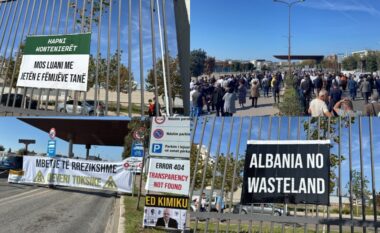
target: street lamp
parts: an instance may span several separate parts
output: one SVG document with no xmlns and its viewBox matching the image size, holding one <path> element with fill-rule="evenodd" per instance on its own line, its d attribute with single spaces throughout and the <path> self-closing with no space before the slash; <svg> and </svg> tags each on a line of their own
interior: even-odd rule
<svg viewBox="0 0 380 233">
<path fill-rule="evenodd" d="M 292 6 L 298 3 L 306 2 L 304 1 L 306 0 L 299 0 L 291 2 L 289 2 L 281 0 L 272 0 L 275 2 L 282 3 L 288 6 L 289 12 L 289 24 L 288 41 L 288 59 L 289 73 L 289 77 L 291 77 L 292 68 L 291 67 L 291 10 Z"/>
</svg>

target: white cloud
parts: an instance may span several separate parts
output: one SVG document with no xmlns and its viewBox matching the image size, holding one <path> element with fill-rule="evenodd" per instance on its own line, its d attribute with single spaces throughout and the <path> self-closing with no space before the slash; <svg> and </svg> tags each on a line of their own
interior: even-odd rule
<svg viewBox="0 0 380 233">
<path fill-rule="evenodd" d="M 375 8 L 366 1 L 360 0 L 362 1 L 353 0 L 349 1 L 345 0 L 322 0 L 320 1 L 311 1 L 307 2 L 304 4 L 302 4 L 302 6 L 321 10 L 325 10 L 336 11 L 344 13 L 353 12 L 359 12 L 366 13 L 370 14 L 374 16 L 380 16 L 380 10 Z"/>
</svg>

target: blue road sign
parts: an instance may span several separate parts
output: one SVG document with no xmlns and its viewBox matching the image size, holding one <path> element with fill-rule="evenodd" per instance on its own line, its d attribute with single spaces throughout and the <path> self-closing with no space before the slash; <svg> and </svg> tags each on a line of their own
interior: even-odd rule
<svg viewBox="0 0 380 233">
<path fill-rule="evenodd" d="M 144 155 L 144 150 L 143 143 L 138 141 L 134 141 L 132 144 L 131 157 L 143 157 Z"/>
<path fill-rule="evenodd" d="M 47 155 L 50 157 L 55 157 L 56 155 L 56 141 L 54 140 L 49 140 L 48 143 L 47 151 Z"/>
<path fill-rule="evenodd" d="M 162 153 L 162 150 L 163 144 L 159 143 L 153 143 L 152 146 L 152 153 Z"/>
</svg>

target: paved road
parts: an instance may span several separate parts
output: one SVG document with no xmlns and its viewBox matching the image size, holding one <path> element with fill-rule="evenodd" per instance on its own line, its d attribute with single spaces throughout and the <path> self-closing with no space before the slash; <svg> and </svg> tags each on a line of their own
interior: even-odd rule
<svg viewBox="0 0 380 233">
<path fill-rule="evenodd" d="M 68 188 L 60 188 L 53 189 L 49 188 L 14 184 L 8 184 L 4 178 L 0 178 L 0 220 L 1 232 L 31 232 L 35 233 L 54 232 L 104 232 L 111 215 L 113 211 L 116 200 L 115 195 L 111 193 L 103 193 L 85 190 L 78 191 Z"/>
</svg>

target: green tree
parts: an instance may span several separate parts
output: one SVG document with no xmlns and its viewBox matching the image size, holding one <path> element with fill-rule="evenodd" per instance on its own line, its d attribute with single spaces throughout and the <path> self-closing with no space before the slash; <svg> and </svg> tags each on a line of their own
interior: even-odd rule
<svg viewBox="0 0 380 233">
<path fill-rule="evenodd" d="M 205 63 L 207 57 L 207 53 L 203 50 L 201 49 L 197 49 L 199 50 L 195 50 L 191 51 L 190 58 L 190 68 L 191 74 L 193 77 L 197 77 L 203 74 L 204 73 Z"/>
<path fill-rule="evenodd" d="M 223 178 L 224 176 L 225 177 L 224 190 L 225 193 L 234 192 L 239 188 L 243 181 L 243 178 L 241 174 L 242 174 L 244 166 L 244 160 L 239 158 L 238 157 L 237 161 L 233 154 L 228 155 L 230 156 L 225 156 L 221 154 L 218 159 L 217 166 L 215 181 L 215 189 L 220 189 L 222 188 Z M 235 178 L 234 183 L 234 187 L 232 187 L 232 186 L 234 175 L 235 161 L 236 163 Z M 224 175 L 224 167 L 227 166 L 226 172 L 225 176 Z M 227 165 L 226 164 L 227 161 Z"/>
<path fill-rule="evenodd" d="M 124 141 L 124 149 L 122 153 L 122 157 L 123 159 L 127 158 L 131 156 L 132 144 L 134 140 L 133 136 L 133 132 L 136 131 L 141 128 L 145 128 L 145 132 L 143 142 L 144 148 L 148 148 L 149 142 L 150 123 L 150 119 L 148 118 L 142 118 L 144 119 L 138 118 L 131 118 L 133 119 L 127 123 L 129 124 L 125 127 L 128 127 L 129 133 L 125 136 Z M 147 154 L 146 150 L 145 153 Z"/>
<path fill-rule="evenodd" d="M 174 102 L 176 96 L 182 95 L 182 90 L 183 92 L 178 62 L 178 58 L 175 59 L 169 56 L 169 61 L 165 60 L 165 65 L 169 63 L 170 79 L 171 91 L 171 95 Z M 162 60 L 160 59 L 156 64 L 156 72 L 158 93 L 159 97 L 164 95 L 164 81 L 163 77 Z M 149 70 L 148 76 L 146 80 L 146 88 L 149 92 L 150 91 L 154 92 L 155 87 L 154 84 L 154 72 L 152 68 L 151 70 Z"/>
<path fill-rule="evenodd" d="M 194 190 L 200 189 L 201 187 L 205 162 L 201 155 L 198 158 L 198 163 L 197 160 L 197 156 L 199 148 L 194 144 L 192 144 L 191 152 L 190 157 L 190 171 L 191 183 L 193 179 L 195 179 L 194 184 Z M 209 164 L 206 168 L 206 175 L 204 187 L 209 186 L 212 178 L 212 169 L 210 165 Z"/>
<path fill-rule="evenodd" d="M 0 145 L 0 151 L 5 151 L 5 147 L 2 145 Z"/>
<path fill-rule="evenodd" d="M 106 14 L 108 13 L 108 9 L 110 5 L 111 0 L 102 0 L 102 5 L 101 7 L 100 0 L 94 0 L 93 2 L 92 17 L 91 17 L 91 3 L 92 0 L 87 0 L 86 2 L 86 6 L 83 15 L 83 11 L 82 6 L 77 6 L 76 9 L 77 18 L 76 21 L 77 26 L 81 29 L 82 21 L 83 19 L 84 23 L 83 27 L 84 25 L 83 31 L 88 32 L 90 31 L 90 24 L 95 22 L 95 26 L 99 24 L 99 19 L 100 9 L 102 6 L 102 15 Z M 70 6 L 74 9 L 75 9 L 75 2 L 73 1 Z M 116 2 L 115 0 L 114 0 L 112 2 L 114 6 Z"/>
<path fill-rule="evenodd" d="M 278 106 L 281 115 L 286 116 L 298 116 L 303 115 L 304 111 L 302 107 L 300 99 L 297 91 L 294 86 L 296 81 L 292 78 L 287 78 L 285 79 L 286 87 L 284 93 L 283 100 Z"/>
<path fill-rule="evenodd" d="M 236 61 L 232 63 L 232 71 L 234 72 L 238 72 L 242 70 L 242 66 L 241 62 Z"/>
<path fill-rule="evenodd" d="M 363 176 L 363 183 L 362 185 L 361 176 L 361 172 L 354 169 L 354 170 L 351 171 L 351 177 L 352 177 L 351 181 L 352 187 L 352 192 L 353 196 L 355 199 L 356 211 L 356 215 L 359 215 L 358 210 L 358 200 L 361 199 L 362 192 L 365 199 L 368 199 L 370 195 L 370 192 L 368 188 L 369 182 L 368 178 L 365 176 Z M 349 182 L 346 184 L 346 188 L 349 189 L 350 189 L 350 182 Z"/>
<path fill-rule="evenodd" d="M 350 57 L 345 58 L 342 62 L 343 69 L 346 70 L 356 70 L 358 67 L 358 63 L 359 61 L 357 57 L 353 56 L 348 56 Z"/>
<path fill-rule="evenodd" d="M 366 59 L 365 66 L 366 64 L 365 70 L 368 72 L 374 72 L 378 71 L 377 57 L 375 53 L 372 52 L 367 55 L 369 56 L 366 56 L 365 61 Z"/>
<path fill-rule="evenodd" d="M 205 66 L 204 73 L 208 75 L 210 75 L 214 72 L 215 68 L 215 64 L 216 62 L 215 57 L 207 57 L 207 59 L 205 61 Z"/>
<path fill-rule="evenodd" d="M 327 117 L 320 117 L 319 122 L 320 128 L 318 128 L 318 118 L 310 118 L 310 125 L 308 121 L 304 121 L 304 128 L 305 132 L 309 132 L 309 139 L 314 140 L 323 140 L 330 139 L 331 143 L 330 148 L 333 147 L 332 143 L 337 143 L 337 144 L 341 143 L 341 139 L 339 135 L 338 127 L 341 122 L 341 127 L 349 127 L 350 121 L 353 123 L 355 119 L 341 118 L 341 120 L 339 123 L 339 118 L 335 117 L 325 118 Z M 337 176 L 335 172 L 336 169 L 339 165 L 346 158 L 341 153 L 340 157 L 338 154 L 330 153 L 330 183 L 329 181 L 330 194 L 334 191 L 337 180 Z"/>
</svg>

